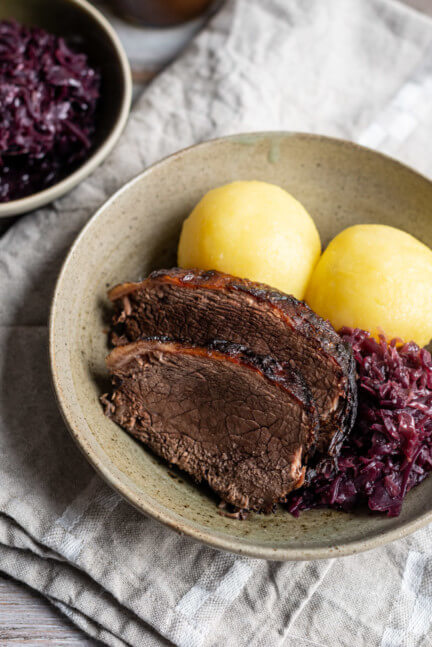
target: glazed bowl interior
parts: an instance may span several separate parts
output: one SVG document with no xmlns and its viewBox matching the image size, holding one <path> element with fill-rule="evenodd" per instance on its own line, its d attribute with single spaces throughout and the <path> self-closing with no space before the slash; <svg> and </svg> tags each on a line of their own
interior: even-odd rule
<svg viewBox="0 0 432 647">
<path fill-rule="evenodd" d="M 129 183 L 102 207 L 79 236 L 66 261 L 58 282 L 52 309 L 50 348 L 54 384 L 61 408 L 73 437 L 100 474 L 138 509 L 176 529 L 216 547 L 252 556 L 270 559 L 313 559 L 348 554 L 376 546 L 404 535 L 432 520 L 432 477 L 409 493 L 400 517 L 393 519 L 360 511 L 353 514 L 324 510 L 305 512 L 297 520 L 281 508 L 273 515 L 253 514 L 243 522 L 219 516 L 214 496 L 164 464 L 103 415 L 98 397 L 108 388 L 104 359 L 107 353 L 106 317 L 109 306 L 106 296 L 107 288 L 119 282 L 139 279 L 155 268 L 173 266 L 176 261 L 176 247 L 181 224 L 191 209 L 207 190 L 234 180 L 262 180 L 280 185 L 301 201 L 316 221 L 324 245 L 343 228 L 358 223 L 379 223 L 396 226 L 415 235 L 428 245 L 432 245 L 432 183 L 408 168 L 382 155 L 349 143 L 318 136 L 282 133 L 263 133 L 235 136 L 205 143 L 181 152 L 157 164 Z"/>
<path fill-rule="evenodd" d="M 0 204 L 0 218 L 20 214 L 41 206 L 55 199 L 72 188 L 95 168 L 111 150 L 118 138 L 126 122 L 130 105 L 132 84 L 129 64 L 123 49 L 112 27 L 94 7 L 84 0 L 1 0 L 0 5 L 0 19 L 14 19 L 25 25 L 39 27 L 64 38 L 73 49 L 83 52 L 88 55 L 89 64 L 97 69 L 101 76 L 101 95 L 98 105 L 96 117 L 96 131 L 92 148 L 88 157 L 74 171 L 52 186 L 22 199 Z"/>
</svg>

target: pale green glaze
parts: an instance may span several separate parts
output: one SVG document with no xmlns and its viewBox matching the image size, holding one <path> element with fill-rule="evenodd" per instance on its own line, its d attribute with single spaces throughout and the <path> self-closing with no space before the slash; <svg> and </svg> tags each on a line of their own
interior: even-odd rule
<svg viewBox="0 0 432 647">
<path fill-rule="evenodd" d="M 26 25 L 42 27 L 48 31 L 64 37 L 70 43 L 76 43 L 77 47 L 88 55 L 90 63 L 100 71 L 102 77 L 101 96 L 98 110 L 94 152 L 78 169 L 61 181 L 42 191 L 22 199 L 0 204 L 0 221 L 38 208 L 54 200 L 69 191 L 86 177 L 102 162 L 112 149 L 124 128 L 128 115 L 131 101 L 132 85 L 130 67 L 124 50 L 113 28 L 97 9 L 85 0 L 0 0 L 0 19 L 15 19 Z"/>
<path fill-rule="evenodd" d="M 342 229 L 352 224 L 370 222 L 389 224 L 406 230 L 432 246 L 432 183 L 411 170 L 388 158 L 350 143 L 316 136 L 281 133 L 262 133 L 216 140 L 181 152 L 155 165 L 127 185 L 100 209 L 78 238 L 67 259 L 58 282 L 52 309 L 50 347 L 54 384 L 64 416 L 73 436 L 87 457 L 106 480 L 141 511 L 158 519 L 175 529 L 217 547 L 257 557 L 282 560 L 333 557 L 371 548 L 404 535 L 432 520 L 432 477 L 409 494 L 400 518 L 394 519 L 360 513 L 354 515 L 325 511 L 304 513 L 297 521 L 282 509 L 272 516 L 253 515 L 244 523 L 218 516 L 214 500 L 186 479 L 172 479 L 166 467 L 103 415 L 98 398 L 107 383 L 104 360 L 107 350 L 103 319 L 107 287 L 122 281 L 139 279 L 153 268 L 175 264 L 177 239 L 182 221 L 203 194 L 211 188 L 235 180 L 261 180 L 275 183 L 285 188 L 303 203 L 315 220 L 325 244 Z M 271 152 L 276 146 L 279 153 L 277 161 Z"/>
<path fill-rule="evenodd" d="M 278 141 L 275 141 L 271 146 L 268 153 L 268 161 L 273 164 L 275 164 L 279 161 L 280 157 L 280 149 Z"/>
</svg>

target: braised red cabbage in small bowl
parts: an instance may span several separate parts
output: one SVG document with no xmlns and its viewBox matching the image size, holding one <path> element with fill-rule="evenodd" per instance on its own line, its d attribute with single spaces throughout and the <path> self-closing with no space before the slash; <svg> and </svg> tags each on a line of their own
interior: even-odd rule
<svg viewBox="0 0 432 647">
<path fill-rule="evenodd" d="M 125 124 L 130 103 L 131 85 L 129 66 L 123 50 L 112 28 L 96 9 L 86 2 L 38 0 L 36 9 L 33 4 L 14 0 L 2 3 L 0 10 L 0 218 L 25 212 L 47 203 L 69 190 L 94 169 L 110 151 Z"/>
</svg>

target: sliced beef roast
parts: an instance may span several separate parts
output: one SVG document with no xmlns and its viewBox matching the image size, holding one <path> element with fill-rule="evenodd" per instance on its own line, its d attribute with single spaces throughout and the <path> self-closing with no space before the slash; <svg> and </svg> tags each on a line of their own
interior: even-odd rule
<svg viewBox="0 0 432 647">
<path fill-rule="evenodd" d="M 289 362 L 303 374 L 316 401 L 320 418 L 320 437 L 317 445 L 318 453 L 336 456 L 345 434 L 350 430 L 355 416 L 356 404 L 355 365 L 351 350 L 341 339 L 328 322 L 320 318 L 303 302 L 266 286 L 212 271 L 174 269 L 155 271 L 145 280 L 139 283 L 126 283 L 113 288 L 108 295 L 115 305 L 112 340 L 115 345 L 137 340 L 143 337 L 162 335 L 204 346 L 216 338 L 246 345 L 257 354 L 270 355 L 283 362 Z"/>
<path fill-rule="evenodd" d="M 113 394 L 102 398 L 106 414 L 160 456 L 187 472 L 198 482 L 205 481 L 223 500 L 240 508 L 267 512 L 291 491 L 303 483 L 305 470 L 304 461 L 316 439 L 318 416 L 308 389 L 297 373 L 270 358 L 260 358 L 242 346 L 221 342 L 207 348 L 152 339 L 116 347 L 107 358 L 107 366 L 113 377 Z"/>
</svg>

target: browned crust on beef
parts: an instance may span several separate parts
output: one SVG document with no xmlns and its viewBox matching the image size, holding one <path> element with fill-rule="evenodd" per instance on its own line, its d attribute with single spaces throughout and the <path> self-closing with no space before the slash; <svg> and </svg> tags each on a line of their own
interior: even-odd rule
<svg viewBox="0 0 432 647">
<path fill-rule="evenodd" d="M 107 357 L 107 367 L 113 377 L 114 393 L 102 397 L 106 414 L 167 461 L 183 469 L 199 482 L 206 481 L 223 500 L 239 508 L 268 512 L 293 489 L 304 484 L 305 459 L 316 439 L 318 424 L 317 412 L 309 391 L 297 373 L 268 357 L 258 357 L 242 346 L 216 341 L 212 348 L 202 348 L 165 340 L 151 339 L 117 347 Z M 277 412 L 267 411 L 269 400 L 277 406 Z M 189 424 L 190 411 L 195 411 L 196 424 Z M 178 413 L 184 405 L 185 414 Z"/>
<path fill-rule="evenodd" d="M 224 293 L 243 293 L 256 302 L 263 304 L 269 313 L 281 320 L 292 330 L 303 337 L 318 358 L 331 364 L 335 373 L 339 374 L 340 397 L 337 410 L 326 416 L 321 415 L 321 439 L 318 443 L 318 452 L 337 456 L 344 438 L 352 427 L 356 412 L 355 362 L 350 348 L 339 336 L 328 321 L 323 320 L 304 303 L 289 295 L 284 294 L 266 285 L 234 277 L 214 271 L 192 270 L 175 268 L 168 270 L 157 270 L 142 282 L 121 284 L 111 289 L 108 296 L 115 303 L 116 311 L 113 319 L 114 331 L 111 337 L 114 345 L 139 339 L 139 329 L 131 333 L 131 328 L 123 324 L 132 321 L 130 315 L 131 307 L 130 298 L 141 291 L 156 289 L 160 286 L 169 285 L 184 288 L 217 291 Z M 306 379 L 314 394 L 314 388 L 306 375 Z M 245 345 L 251 342 L 247 339 L 241 339 Z M 302 372 L 302 365 L 297 369 Z"/>
</svg>

